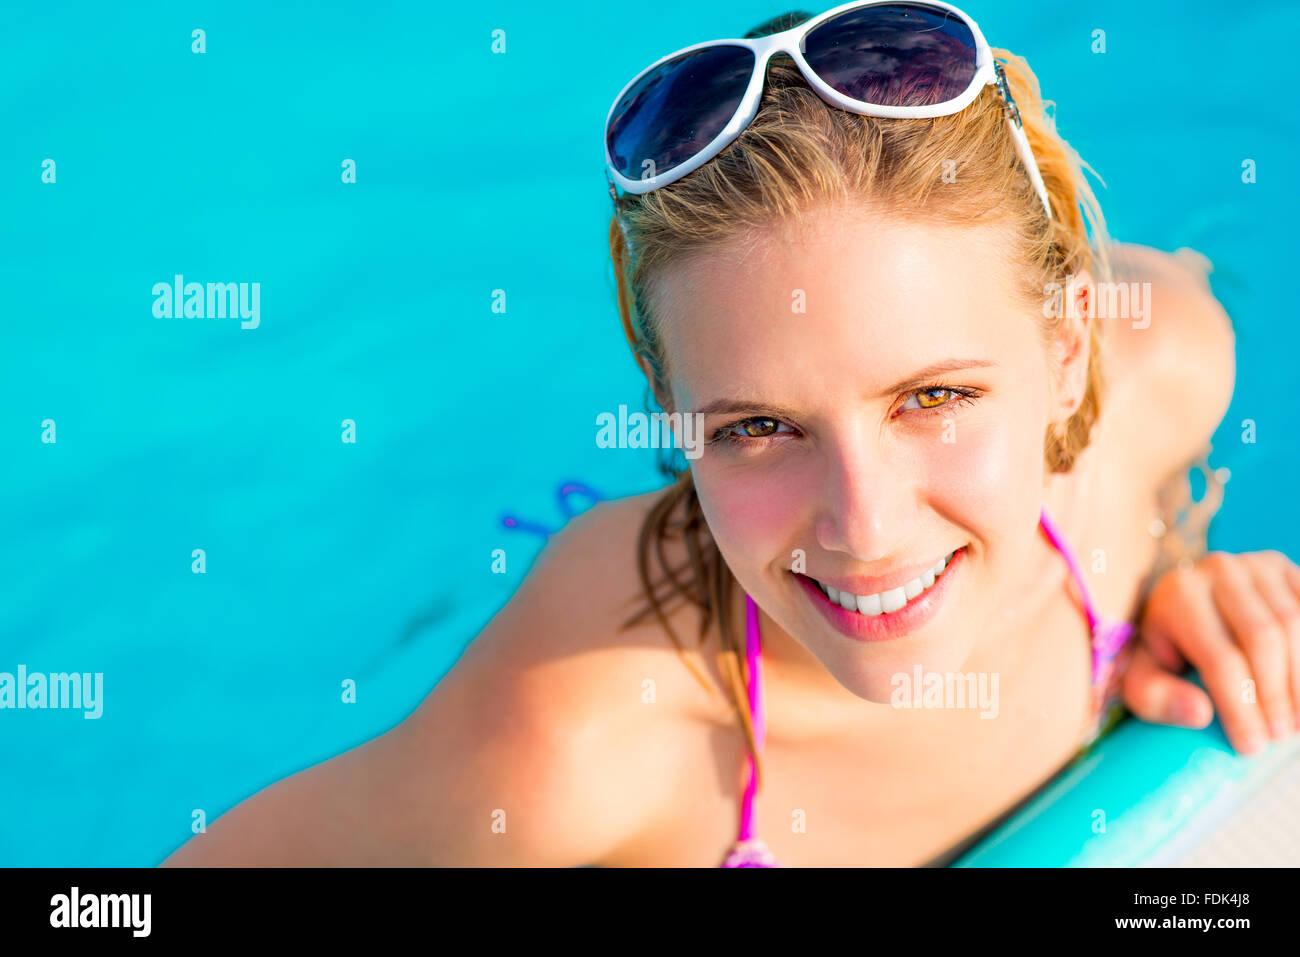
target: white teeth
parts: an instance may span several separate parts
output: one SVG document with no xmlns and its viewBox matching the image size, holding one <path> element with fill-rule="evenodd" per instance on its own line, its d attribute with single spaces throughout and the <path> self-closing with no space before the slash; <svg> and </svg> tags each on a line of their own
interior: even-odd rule
<svg viewBox="0 0 1300 957">
<path fill-rule="evenodd" d="M 881 614 L 883 609 L 880 595 L 871 595 L 869 596 L 859 596 L 858 601 L 858 609 L 859 613 L 869 616 Z"/>
<path fill-rule="evenodd" d="M 832 586 L 818 584 L 829 599 L 847 610 L 868 616 L 896 612 L 931 586 L 950 561 L 954 552 L 938 561 L 921 575 L 896 588 L 877 594 L 862 596 L 840 591 Z"/>
<path fill-rule="evenodd" d="M 903 588 L 895 588 L 881 594 L 881 598 L 882 608 L 885 613 L 890 613 L 898 611 L 906 604 L 907 598 Z"/>
</svg>

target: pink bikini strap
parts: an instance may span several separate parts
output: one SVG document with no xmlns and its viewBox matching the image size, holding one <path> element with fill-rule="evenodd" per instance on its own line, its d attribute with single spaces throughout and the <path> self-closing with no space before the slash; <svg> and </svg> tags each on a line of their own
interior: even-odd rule
<svg viewBox="0 0 1300 957">
<path fill-rule="evenodd" d="M 1107 664 L 1113 659 L 1136 632 L 1135 626 L 1126 620 L 1110 621 L 1097 612 L 1074 552 L 1059 529 L 1044 509 L 1040 509 L 1040 522 L 1052 543 L 1062 555 L 1080 590 L 1092 638 L 1093 683 L 1100 679 Z"/>
<path fill-rule="evenodd" d="M 1074 552 L 1059 529 L 1043 507 L 1040 511 L 1040 522 L 1052 543 L 1062 555 L 1072 576 L 1080 589 L 1090 632 L 1095 634 L 1099 617 L 1097 613 Z"/>
<path fill-rule="evenodd" d="M 1130 622 L 1107 622 L 1098 615 L 1074 552 L 1044 508 L 1040 512 L 1040 522 L 1050 540 L 1063 557 L 1079 588 L 1093 641 L 1093 669 L 1095 682 L 1103 662 L 1109 661 L 1135 630 Z M 765 737 L 764 702 L 761 659 L 761 646 L 758 607 L 752 598 L 746 593 L 746 660 L 749 676 L 748 701 L 756 746 L 761 753 Z M 746 755 L 748 778 L 742 801 L 740 825 L 737 842 L 753 840 L 757 838 L 757 822 L 754 804 L 757 788 L 756 769 L 751 756 Z"/>
<path fill-rule="evenodd" d="M 755 741 L 758 751 L 762 750 L 765 735 L 764 704 L 761 663 L 761 648 L 758 610 L 753 598 L 746 594 L 746 661 L 749 675 L 748 700 Z M 757 775 L 752 756 L 746 755 L 748 778 L 742 802 L 740 826 L 737 841 L 744 841 L 756 838 L 757 825 L 754 801 L 757 788 Z"/>
</svg>

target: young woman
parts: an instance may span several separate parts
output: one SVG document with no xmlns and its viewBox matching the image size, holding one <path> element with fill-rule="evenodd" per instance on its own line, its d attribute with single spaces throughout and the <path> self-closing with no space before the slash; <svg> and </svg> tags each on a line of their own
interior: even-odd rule
<svg viewBox="0 0 1300 957">
<path fill-rule="evenodd" d="M 1204 556 L 1156 576 L 1161 495 L 1203 451 L 1232 397 L 1232 327 L 1189 258 L 1110 243 L 1077 156 L 1056 133 L 1025 60 L 988 47 L 967 16 L 943 3 L 870 3 L 778 18 L 737 41 L 688 48 L 640 73 L 611 109 L 606 142 L 615 212 L 609 236 L 625 333 L 663 409 L 700 416 L 709 445 L 667 489 L 595 506 L 554 537 L 518 591 L 413 715 L 379 738 L 279 782 L 236 807 L 170 857 L 167 864 L 913 865 L 946 862 L 1087 748 L 1118 698 L 1145 720 L 1203 727 L 1218 713 L 1234 746 L 1246 752 L 1294 731 L 1300 698 L 1300 570 L 1277 552 Z M 1209 695 L 1176 675 L 1189 662 L 1199 669 Z"/>
</svg>

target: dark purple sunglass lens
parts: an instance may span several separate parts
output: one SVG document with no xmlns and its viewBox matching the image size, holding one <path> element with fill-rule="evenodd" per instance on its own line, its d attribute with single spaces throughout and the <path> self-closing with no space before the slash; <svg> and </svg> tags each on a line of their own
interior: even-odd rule
<svg viewBox="0 0 1300 957">
<path fill-rule="evenodd" d="M 876 105 L 899 106 L 933 105 L 954 99 L 969 87 L 976 71 L 976 41 L 969 27 L 953 13 L 924 4 L 897 3 L 872 6 L 839 15 L 813 29 L 804 39 L 803 52 L 807 63 L 828 85 L 846 96 Z"/>
<path fill-rule="evenodd" d="M 644 76 L 622 96 L 611 116 L 606 133 L 608 149 L 615 169 L 628 179 L 640 179 L 664 173 L 700 152 L 719 135 L 738 109 L 753 74 L 754 56 L 748 48 L 723 45 L 703 49 L 674 58 Z"/>
</svg>

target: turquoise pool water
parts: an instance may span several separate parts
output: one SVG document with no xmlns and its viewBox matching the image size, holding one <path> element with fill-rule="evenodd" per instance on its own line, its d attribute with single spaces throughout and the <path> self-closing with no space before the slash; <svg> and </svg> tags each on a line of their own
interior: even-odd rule
<svg viewBox="0 0 1300 957">
<path fill-rule="evenodd" d="M 103 717 L 53 710 L 0 711 L 0 865 L 153 865 L 188 837 L 192 809 L 215 816 L 261 786 L 384 731 L 410 712 L 518 584 L 544 538 L 501 522 L 507 514 L 555 528 L 564 520 L 556 488 L 579 481 L 612 498 L 658 485 L 654 452 L 596 448 L 595 414 L 643 404 L 644 386 L 622 340 L 604 242 L 608 216 L 599 134 L 612 95 L 643 64 L 683 44 L 742 32 L 787 7 L 765 3 L 656 3 L 654 22 L 618 27 L 606 3 L 524 4 L 149 4 L 70 11 L 36 3 L 10 5 L 0 47 L 3 350 L 0 401 L 4 494 L 0 499 L 0 670 L 102 672 Z M 1292 273 L 1297 121 L 1269 100 L 1291 78 L 1283 57 L 1259 55 L 1260 42 L 1300 26 L 1295 12 L 1213 4 L 1152 4 L 1139 22 L 1130 3 L 1103 2 L 1066 14 L 1031 2 L 969 4 L 991 42 L 1026 54 L 1040 75 L 1063 130 L 1109 184 L 1101 197 L 1116 237 L 1169 249 L 1192 245 L 1215 262 L 1214 288 L 1237 323 L 1239 380 L 1212 459 L 1234 474 L 1210 544 L 1227 549 L 1279 548 L 1300 556 L 1300 520 L 1281 501 L 1298 460 L 1279 364 L 1300 346 L 1283 283 Z M 187 281 L 260 283 L 257 329 L 233 319 L 158 319 L 153 288 L 181 273 Z M 1257 422 L 1257 443 L 1239 441 L 1243 418 Z M 1256 160 L 1258 183 L 1240 182 L 1244 158 Z M 339 702 L 344 679 L 357 682 L 356 704 Z M 494 548 L 506 549 L 506 574 L 491 573 Z M 1106 30 L 1106 53 L 1091 53 L 1092 30 Z M 191 573 L 193 549 L 205 550 L 206 574 Z M 206 53 L 191 53 L 193 29 L 205 30 Z M 492 54 L 492 30 L 505 30 L 506 53 Z M 44 160 L 55 160 L 55 183 L 41 183 Z M 341 182 L 344 160 L 355 161 L 356 183 Z M 340 441 L 346 419 L 355 421 L 356 443 Z M 506 313 L 492 311 L 496 289 L 506 292 Z M 40 441 L 52 419 L 58 442 Z"/>
</svg>

